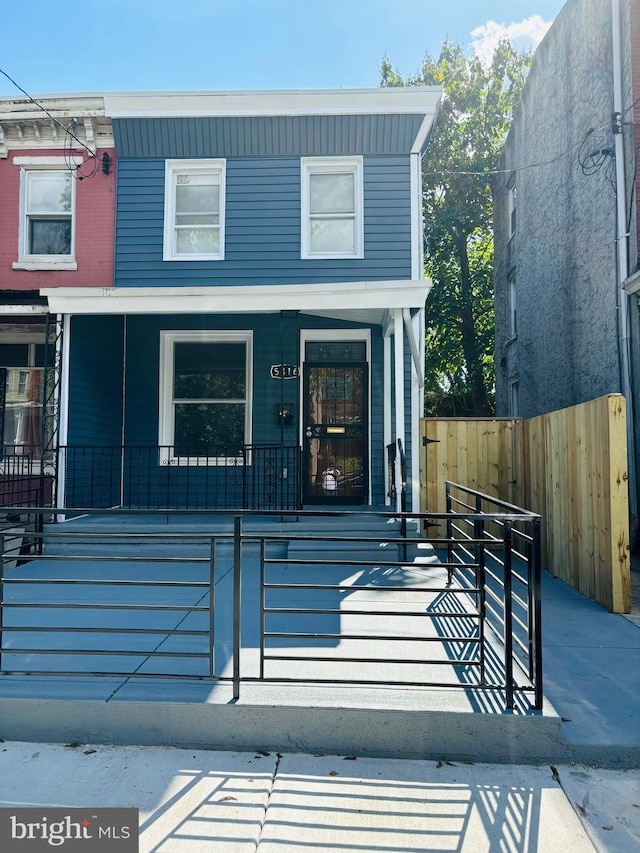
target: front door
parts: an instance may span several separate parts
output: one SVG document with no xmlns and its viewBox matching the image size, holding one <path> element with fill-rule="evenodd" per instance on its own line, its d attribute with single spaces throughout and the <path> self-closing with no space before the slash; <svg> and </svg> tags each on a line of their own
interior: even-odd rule
<svg viewBox="0 0 640 853">
<path fill-rule="evenodd" d="M 303 502 L 311 504 L 364 504 L 368 498 L 368 448 L 367 399 L 368 377 L 367 364 L 327 361 L 319 363 L 306 362 L 304 372 L 304 431 Z"/>
</svg>

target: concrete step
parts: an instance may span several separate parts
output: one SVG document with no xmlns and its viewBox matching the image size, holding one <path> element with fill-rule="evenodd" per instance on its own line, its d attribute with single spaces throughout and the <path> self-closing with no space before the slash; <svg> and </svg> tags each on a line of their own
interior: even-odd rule
<svg viewBox="0 0 640 853">
<path fill-rule="evenodd" d="M 0 714 L 3 720 L 2 735 L 7 740 L 59 743 L 92 743 L 160 745 L 202 749 L 291 751 L 366 756 L 535 764 L 571 761 L 574 753 L 561 739 L 561 719 L 549 705 L 541 712 L 504 713 L 502 697 L 480 698 L 461 690 L 433 690 L 316 685 L 242 684 L 239 700 L 234 702 L 230 683 L 165 682 L 136 680 L 96 679 L 85 677 L 81 679 L 28 679 L 4 678 L 0 687 Z"/>
</svg>

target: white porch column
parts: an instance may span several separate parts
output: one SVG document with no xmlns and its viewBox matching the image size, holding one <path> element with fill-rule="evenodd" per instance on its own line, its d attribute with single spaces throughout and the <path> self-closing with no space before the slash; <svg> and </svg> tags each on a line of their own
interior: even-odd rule
<svg viewBox="0 0 640 853">
<path fill-rule="evenodd" d="M 394 308 L 394 364 L 395 386 L 395 439 L 401 438 L 403 448 L 406 452 L 405 425 L 404 360 L 404 331 L 402 309 Z M 401 511 L 401 469 L 399 453 L 396 453 L 396 464 L 395 468 L 396 480 L 396 510 Z"/>
<path fill-rule="evenodd" d="M 58 507 L 64 506 L 65 498 L 66 448 L 68 444 L 69 409 L 70 354 L 70 346 L 71 330 L 70 315 L 58 315 L 58 322 L 62 324 L 62 351 L 56 356 L 60 358 L 59 394 L 58 403 L 59 408 L 57 446 L 58 458 L 56 492 L 55 500 Z M 59 450 L 63 446 L 65 451 Z M 59 520 L 64 517 L 59 516 Z"/>
</svg>

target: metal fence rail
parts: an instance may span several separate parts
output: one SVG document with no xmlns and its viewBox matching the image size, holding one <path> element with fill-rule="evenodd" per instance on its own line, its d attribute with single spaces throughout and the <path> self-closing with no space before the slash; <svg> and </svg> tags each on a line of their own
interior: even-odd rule
<svg viewBox="0 0 640 853">
<path fill-rule="evenodd" d="M 103 677 L 170 678 L 230 681 L 237 697 L 244 682 L 306 683 L 411 686 L 460 689 L 477 695 L 500 692 L 508 709 L 525 700 L 534 710 L 542 707 L 540 608 L 539 517 L 501 504 L 489 513 L 490 498 L 448 483 L 449 514 L 331 511 L 247 511 L 163 510 L 161 530 L 157 511 L 54 509 L 55 514 L 86 515 L 71 528 L 50 524 L 34 535 L 43 541 L 42 553 L 17 560 L 0 534 L 0 675 L 94 675 Z M 445 522 L 451 534 L 444 540 L 429 540 L 417 532 L 436 522 Z M 119 517 L 140 528 L 153 519 L 149 533 L 126 533 L 124 525 L 113 526 Z M 198 532 L 185 533 L 179 522 L 187 514 L 191 531 L 196 518 Z"/>
</svg>

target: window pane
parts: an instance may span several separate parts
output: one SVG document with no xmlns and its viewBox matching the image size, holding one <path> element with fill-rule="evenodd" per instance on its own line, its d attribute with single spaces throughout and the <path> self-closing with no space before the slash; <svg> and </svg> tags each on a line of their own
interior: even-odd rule
<svg viewBox="0 0 640 853">
<path fill-rule="evenodd" d="M 27 211 L 31 213 L 36 212 L 58 212 L 62 213 L 71 211 L 71 175 L 66 172 L 50 172 L 46 171 L 40 172 L 32 171 L 27 174 Z"/>
<path fill-rule="evenodd" d="M 176 253 L 188 255 L 195 254 L 219 254 L 219 228 L 202 229 L 190 228 L 178 228 L 176 231 Z"/>
<path fill-rule="evenodd" d="M 310 213 L 355 213 L 354 179 L 354 173 L 311 173 L 310 178 Z"/>
<path fill-rule="evenodd" d="M 7 373 L 5 412 L 4 425 L 2 440 L 3 444 L 29 446 L 38 445 L 41 441 L 42 415 L 42 395 L 43 373 L 42 369 L 22 369 L 10 368 Z"/>
<path fill-rule="evenodd" d="M 197 404 L 178 404 L 175 408 L 175 455 L 180 456 L 206 456 L 237 455 L 244 442 L 245 403 L 219 403 L 209 404 L 199 403 Z"/>
<path fill-rule="evenodd" d="M 239 400 L 245 397 L 246 348 L 244 343 L 176 343 L 174 353 L 174 399 L 204 399 Z"/>
<path fill-rule="evenodd" d="M 213 212 L 219 212 L 220 192 L 218 175 L 177 175 L 176 198 L 176 213 Z"/>
<path fill-rule="evenodd" d="M 326 252 L 350 254 L 355 253 L 355 223 L 352 218 L 345 219 L 311 219 L 311 252 Z"/>
<path fill-rule="evenodd" d="M 176 226 L 202 226 L 213 225 L 217 226 L 219 223 L 219 215 L 215 213 L 185 214 L 185 213 L 176 214 Z"/>
<path fill-rule="evenodd" d="M 71 220 L 67 219 L 53 220 L 31 220 L 29 222 L 29 240 L 28 253 L 35 255 L 71 255 Z"/>
</svg>

